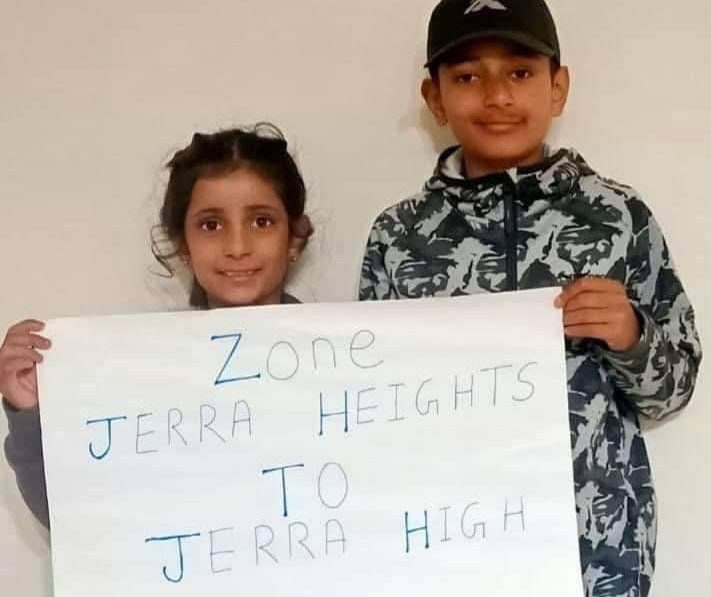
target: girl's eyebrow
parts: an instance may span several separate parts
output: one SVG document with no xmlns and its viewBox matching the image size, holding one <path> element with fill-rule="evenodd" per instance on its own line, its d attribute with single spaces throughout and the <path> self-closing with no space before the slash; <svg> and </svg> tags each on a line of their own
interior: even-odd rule
<svg viewBox="0 0 711 597">
<path fill-rule="evenodd" d="M 208 216 L 223 216 L 226 212 L 225 208 L 214 206 L 216 207 L 206 207 L 196 212 L 191 216 L 194 218 L 198 218 Z M 244 211 L 248 213 L 252 213 L 260 211 L 267 211 L 271 213 L 276 213 L 280 210 L 274 206 L 269 204 L 262 204 L 259 203 L 255 204 L 249 204 L 244 207 Z"/>
<path fill-rule="evenodd" d="M 194 213 L 192 217 L 199 217 L 207 215 L 221 215 L 225 212 L 222 208 L 218 207 L 206 207 Z"/>
<path fill-rule="evenodd" d="M 279 210 L 275 206 L 268 204 L 251 204 L 244 207 L 248 211 L 270 211 L 275 212 Z"/>
</svg>

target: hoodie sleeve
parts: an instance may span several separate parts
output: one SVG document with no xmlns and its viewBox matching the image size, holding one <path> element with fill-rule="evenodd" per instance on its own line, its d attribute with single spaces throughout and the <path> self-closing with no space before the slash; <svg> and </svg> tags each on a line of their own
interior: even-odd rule
<svg viewBox="0 0 711 597">
<path fill-rule="evenodd" d="M 367 243 L 364 257 L 362 262 L 359 289 L 359 300 L 383 300 L 395 298 L 393 284 L 386 266 L 386 252 L 392 241 L 387 233 L 388 221 L 392 226 L 392 217 L 383 213 L 375 221 L 371 229 Z"/>
<path fill-rule="evenodd" d="M 45 527 L 49 528 L 49 520 L 43 457 L 39 411 L 38 407 L 27 410 L 19 410 L 15 409 L 3 399 L 2 403 L 7 417 L 9 432 L 4 444 L 6 459 L 15 473 L 18 487 L 26 504 L 35 516 Z"/>
<path fill-rule="evenodd" d="M 627 289 L 641 324 L 641 338 L 637 345 L 624 352 L 603 351 L 614 383 L 640 414 L 659 420 L 683 408 L 691 399 L 702 355 L 700 341 L 695 325 L 694 311 L 675 270 L 666 242 L 656 221 L 646 206 L 638 198 L 629 201 L 632 218 L 632 233 L 626 256 Z"/>
</svg>

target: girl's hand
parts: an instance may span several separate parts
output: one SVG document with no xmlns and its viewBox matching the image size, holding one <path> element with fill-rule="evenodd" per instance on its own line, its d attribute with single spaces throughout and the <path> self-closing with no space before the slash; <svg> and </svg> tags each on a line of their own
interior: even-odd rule
<svg viewBox="0 0 711 597">
<path fill-rule="evenodd" d="M 640 326 L 636 313 L 627 296 L 624 286 L 618 281 L 606 278 L 584 277 L 566 286 L 555 302 L 555 307 L 562 308 L 566 336 L 573 338 L 591 338 L 604 341 L 612 351 L 626 351 L 636 345 L 640 338 Z"/>
<path fill-rule="evenodd" d="M 38 401 L 36 365 L 43 361 L 43 357 L 37 349 L 47 350 L 51 345 L 50 341 L 36 333 L 44 329 L 44 323 L 36 320 L 25 320 L 10 327 L 0 348 L 0 392 L 11 405 L 18 409 L 28 409 L 37 405 Z"/>
</svg>

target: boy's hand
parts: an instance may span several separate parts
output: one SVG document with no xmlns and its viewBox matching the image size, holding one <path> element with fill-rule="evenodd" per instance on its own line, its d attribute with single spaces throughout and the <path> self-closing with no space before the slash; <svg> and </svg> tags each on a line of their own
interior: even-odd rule
<svg viewBox="0 0 711 597">
<path fill-rule="evenodd" d="M 637 316 L 627 296 L 624 286 L 616 280 L 606 278 L 584 277 L 568 285 L 556 299 L 555 306 L 563 309 L 563 317 L 566 335 L 572 338 L 592 338 L 606 342 L 609 348 L 614 351 L 626 351 L 636 345 L 640 338 L 641 331 Z"/>
<path fill-rule="evenodd" d="M 48 349 L 51 344 L 49 340 L 35 333 L 41 331 L 44 327 L 44 323 L 36 320 L 25 320 L 9 328 L 5 338 L 0 348 L 0 392 L 11 405 L 18 409 L 28 409 L 34 407 L 38 402 L 36 364 L 42 362 L 43 357 L 36 349 Z"/>
</svg>

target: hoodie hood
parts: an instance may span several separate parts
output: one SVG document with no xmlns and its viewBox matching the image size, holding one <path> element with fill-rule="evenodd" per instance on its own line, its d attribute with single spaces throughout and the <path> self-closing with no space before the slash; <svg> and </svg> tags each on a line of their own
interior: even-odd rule
<svg viewBox="0 0 711 597">
<path fill-rule="evenodd" d="M 502 198 L 513 191 L 522 210 L 531 214 L 545 210 L 553 204 L 566 200 L 582 176 L 594 172 L 576 151 L 569 149 L 561 149 L 545 158 L 542 162 L 528 167 L 518 168 L 474 178 L 467 178 L 464 174 L 464 164 L 461 146 L 454 146 L 444 151 L 440 156 L 434 174 L 426 183 L 424 188 L 425 192 L 444 194 L 449 202 L 465 213 L 470 213 L 478 217 L 484 217 L 501 205 Z"/>
</svg>

